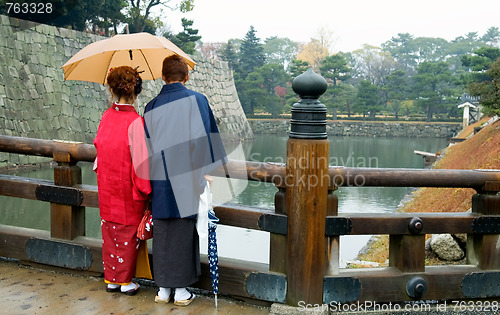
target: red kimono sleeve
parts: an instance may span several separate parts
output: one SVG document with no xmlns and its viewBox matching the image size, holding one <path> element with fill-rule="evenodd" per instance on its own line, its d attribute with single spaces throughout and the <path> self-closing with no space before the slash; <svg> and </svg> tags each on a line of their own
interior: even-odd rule
<svg viewBox="0 0 500 315">
<path fill-rule="evenodd" d="M 142 117 L 139 117 L 131 123 L 128 130 L 130 150 L 131 150 L 132 164 L 132 180 L 134 188 L 133 191 L 133 199 L 139 201 L 146 200 L 151 192 L 151 188 L 149 176 L 149 155 L 146 143 L 146 137 L 144 127 L 144 121 Z"/>
</svg>

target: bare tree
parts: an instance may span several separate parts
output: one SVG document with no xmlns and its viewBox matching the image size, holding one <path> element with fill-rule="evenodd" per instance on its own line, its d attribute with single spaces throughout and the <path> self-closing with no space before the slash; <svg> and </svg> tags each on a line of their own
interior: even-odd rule
<svg viewBox="0 0 500 315">
<path fill-rule="evenodd" d="M 203 57 L 215 60 L 220 60 L 219 53 L 220 49 L 221 50 L 225 43 L 221 42 L 207 42 L 209 43 L 204 43 L 198 47 L 198 49 Z"/>
</svg>

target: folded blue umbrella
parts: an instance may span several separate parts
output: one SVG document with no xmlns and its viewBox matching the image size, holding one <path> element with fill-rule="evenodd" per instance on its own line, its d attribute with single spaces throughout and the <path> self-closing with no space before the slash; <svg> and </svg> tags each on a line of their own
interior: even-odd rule
<svg viewBox="0 0 500 315">
<path fill-rule="evenodd" d="M 219 220 L 215 215 L 215 213 L 212 207 L 210 207 L 208 213 L 208 253 L 209 267 L 212 280 L 212 287 L 214 292 L 215 298 L 215 304 L 217 309 L 217 299 L 219 280 L 218 258 L 217 245 L 216 234 L 216 230 Z"/>
</svg>

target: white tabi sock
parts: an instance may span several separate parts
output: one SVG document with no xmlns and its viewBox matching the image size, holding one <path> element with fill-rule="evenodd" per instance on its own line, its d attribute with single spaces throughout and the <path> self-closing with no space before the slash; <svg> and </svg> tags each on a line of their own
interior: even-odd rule
<svg viewBox="0 0 500 315">
<path fill-rule="evenodd" d="M 191 294 L 186 288 L 176 288 L 175 290 L 175 294 L 174 299 L 175 301 L 186 300 L 190 298 Z"/>
<path fill-rule="evenodd" d="M 130 284 L 123 286 L 122 284 L 121 288 L 121 292 L 125 292 L 129 290 L 132 290 L 136 288 L 136 283 L 132 282 Z M 139 287 L 138 283 L 137 285 L 137 289 Z"/>
<path fill-rule="evenodd" d="M 165 300 L 169 298 L 171 294 L 171 290 L 170 288 L 160 287 L 158 293 L 158 297 L 163 300 Z"/>
</svg>

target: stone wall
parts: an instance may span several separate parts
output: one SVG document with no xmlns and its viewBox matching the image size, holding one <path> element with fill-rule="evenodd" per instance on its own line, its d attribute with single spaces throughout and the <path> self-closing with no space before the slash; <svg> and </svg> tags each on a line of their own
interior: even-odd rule
<svg viewBox="0 0 500 315">
<path fill-rule="evenodd" d="M 46 25 L 41 25 L 0 15 L 0 134 L 45 139 L 59 139 L 92 143 L 103 111 L 107 108 L 110 95 L 105 86 L 96 83 L 77 81 L 64 81 L 62 66 L 71 56 L 90 43 L 104 38 L 99 36 Z M 222 135 L 225 140 L 236 140 L 254 138 L 238 98 L 231 71 L 225 62 L 208 60 L 193 56 L 197 63 L 186 86 L 205 94 L 211 105 Z M 138 99 L 138 109 L 141 114 L 145 104 L 159 92 L 164 82 L 159 79 L 155 81 L 145 81 L 143 90 Z M 41 158 L 0 153 L 0 166 L 8 161 L 14 164 L 39 162 Z"/>
<path fill-rule="evenodd" d="M 461 123 L 421 123 L 381 122 L 364 122 L 342 121 L 328 121 L 326 130 L 329 136 L 366 136 L 389 137 L 432 137 L 447 138 L 452 137 L 462 129 Z M 290 128 L 290 120 L 260 120 L 250 119 L 249 121 L 252 129 L 255 134 L 267 134 L 288 135 Z"/>
</svg>

